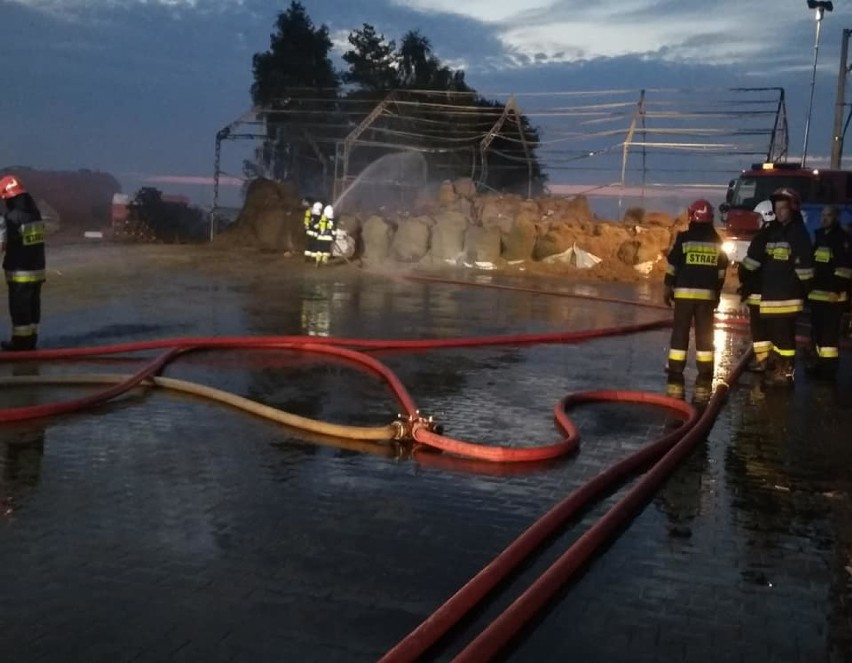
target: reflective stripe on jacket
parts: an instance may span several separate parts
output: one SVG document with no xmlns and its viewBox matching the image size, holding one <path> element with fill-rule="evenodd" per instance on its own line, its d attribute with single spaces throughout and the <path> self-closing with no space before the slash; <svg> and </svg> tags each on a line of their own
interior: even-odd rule
<svg viewBox="0 0 852 663">
<path fill-rule="evenodd" d="M 12 209 L 5 216 L 5 230 L 6 250 L 2 265 L 7 274 L 8 281 L 10 272 L 14 273 L 41 272 L 43 277 L 45 266 L 44 233 L 44 224 L 37 210 L 32 212 L 19 209 Z"/>
<path fill-rule="evenodd" d="M 816 231 L 813 255 L 814 274 L 813 287 L 808 296 L 811 301 L 834 302 L 840 302 L 847 301 L 847 293 L 852 275 L 852 245 L 849 235 L 836 223 L 828 228 L 821 228 Z"/>
<path fill-rule="evenodd" d="M 665 284 L 673 288 L 675 299 L 684 299 L 714 301 L 719 297 L 724 281 L 728 264 L 728 257 L 721 248 L 722 240 L 710 223 L 691 223 L 686 231 L 678 233 L 674 245 L 669 253 Z"/>
<path fill-rule="evenodd" d="M 749 293 L 757 293 L 761 295 L 760 308 L 761 314 L 776 315 L 794 314 L 802 310 L 806 293 L 811 289 L 814 273 L 812 259 L 813 252 L 809 234 L 801 220 L 794 220 L 785 225 L 776 220 L 766 225 L 750 243 L 746 259 L 742 262 L 740 274 L 745 290 Z"/>
</svg>

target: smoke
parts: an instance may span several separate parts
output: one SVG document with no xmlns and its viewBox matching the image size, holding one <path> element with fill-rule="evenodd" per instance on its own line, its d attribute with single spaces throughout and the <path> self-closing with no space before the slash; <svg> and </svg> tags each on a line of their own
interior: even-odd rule
<svg viewBox="0 0 852 663">
<path fill-rule="evenodd" d="M 423 155 L 418 152 L 409 151 L 389 154 L 381 157 L 366 167 L 350 185 L 338 195 L 334 203 L 335 213 L 339 216 L 342 212 L 353 213 L 359 211 L 383 213 L 387 217 L 409 209 L 413 206 L 417 196 L 428 186 L 428 165 Z"/>
</svg>

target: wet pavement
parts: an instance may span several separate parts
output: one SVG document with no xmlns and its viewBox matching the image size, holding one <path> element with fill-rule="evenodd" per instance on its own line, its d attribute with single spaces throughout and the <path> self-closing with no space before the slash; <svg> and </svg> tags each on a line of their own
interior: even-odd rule
<svg viewBox="0 0 852 663">
<path fill-rule="evenodd" d="M 313 439 L 221 405 L 150 389 L 86 413 L 0 427 L 0 649 L 3 661 L 374 661 L 410 631 L 547 509 L 601 469 L 652 439 L 670 425 L 663 415 L 638 406 L 589 407 L 575 412 L 584 442 L 572 458 L 528 468 L 398 458 L 385 449 Z M 852 363 L 844 356 L 837 386 L 800 380 L 793 392 L 764 391 L 751 375 L 734 388 L 712 432 L 632 523 L 504 654 L 510 661 L 852 661 L 852 434 Z M 421 282 L 362 273 L 348 266 L 313 271 L 277 256 L 193 247 L 123 247 L 93 245 L 55 248 L 43 306 L 42 347 L 79 346 L 181 336 L 308 334 L 377 338 L 427 338 L 576 330 L 655 320 L 666 312 L 542 295 Z M 403 381 L 424 413 L 436 417 L 451 435 L 485 443 L 540 444 L 556 440 L 551 409 L 567 391 L 622 387 L 664 392 L 667 330 L 569 345 L 378 353 Z M 341 423 L 382 425 L 397 415 L 394 401 L 376 380 L 349 367 L 284 352 L 202 352 L 179 358 L 164 374 L 210 384 L 299 414 Z M 569 527 L 442 645 L 428 660 L 449 660 L 602 513 L 621 491 Z M 554 278 L 523 281 L 486 273 L 463 278 L 622 297 L 654 298 L 654 287 L 566 282 Z M 0 365 L 1 375 L 130 370 L 139 363 L 119 360 Z M 18 387 L 2 391 L 4 407 L 51 401 L 86 392 L 83 388 Z M 719 331 L 720 360 L 740 350 L 745 340 Z M 685 397 L 692 398 L 694 369 L 688 369 Z"/>
</svg>

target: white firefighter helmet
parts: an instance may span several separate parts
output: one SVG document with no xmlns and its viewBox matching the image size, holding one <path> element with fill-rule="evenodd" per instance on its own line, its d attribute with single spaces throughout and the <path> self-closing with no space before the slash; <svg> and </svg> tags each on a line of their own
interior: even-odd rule
<svg viewBox="0 0 852 663">
<path fill-rule="evenodd" d="M 765 200 L 757 204 L 753 211 L 757 213 L 762 217 L 762 223 L 768 223 L 775 220 L 776 216 L 774 210 L 772 200 Z"/>
<path fill-rule="evenodd" d="M 334 213 L 333 206 L 329 204 L 330 205 L 326 205 L 323 211 L 323 216 L 325 216 L 328 220 L 334 219 Z"/>
<path fill-rule="evenodd" d="M 315 202 L 312 207 L 311 210 L 311 214 L 316 215 L 321 215 L 323 210 L 323 206 L 321 202 Z"/>
</svg>

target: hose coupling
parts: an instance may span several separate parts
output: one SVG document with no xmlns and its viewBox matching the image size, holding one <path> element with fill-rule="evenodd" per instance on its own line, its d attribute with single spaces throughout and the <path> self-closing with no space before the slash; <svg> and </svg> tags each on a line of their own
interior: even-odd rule
<svg viewBox="0 0 852 663">
<path fill-rule="evenodd" d="M 391 424 L 394 432 L 392 440 L 399 441 L 404 440 L 408 438 L 407 427 L 402 419 L 402 415 L 398 415 L 398 419 Z"/>
<path fill-rule="evenodd" d="M 398 414 L 398 419 L 395 424 L 400 426 L 402 430 L 400 439 L 414 440 L 415 434 L 418 430 L 424 429 L 437 434 L 442 434 L 443 427 L 435 422 L 432 416 L 425 417 L 417 409 L 413 415 Z"/>
</svg>

